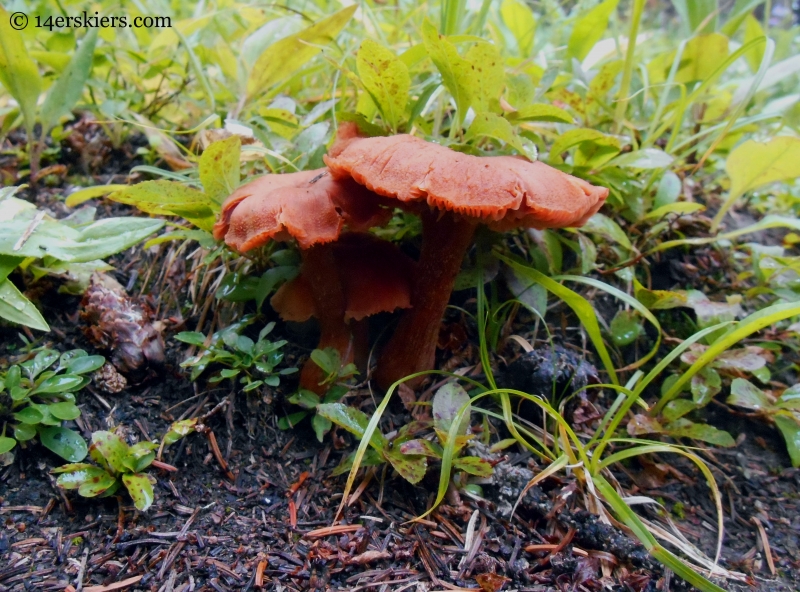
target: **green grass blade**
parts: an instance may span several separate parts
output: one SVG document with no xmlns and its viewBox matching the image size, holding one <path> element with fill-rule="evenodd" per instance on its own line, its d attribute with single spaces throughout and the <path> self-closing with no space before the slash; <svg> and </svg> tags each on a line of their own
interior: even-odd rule
<svg viewBox="0 0 800 592">
<path fill-rule="evenodd" d="M 712 492 L 717 512 L 718 528 L 717 544 L 715 558 L 715 563 L 719 561 L 721 553 L 724 534 L 724 517 L 720 490 L 707 464 L 695 454 L 674 445 L 661 444 L 657 445 L 646 445 L 636 446 L 613 454 L 602 460 L 599 466 L 600 470 L 623 460 L 644 454 L 661 453 L 673 453 L 683 455 L 695 464 L 703 474 Z"/>
<path fill-rule="evenodd" d="M 633 364 L 629 365 L 627 369 L 634 369 L 643 365 L 653 357 L 657 352 L 660 346 L 662 337 L 662 331 L 659 323 L 655 316 L 640 302 L 630 295 L 608 284 L 592 278 L 569 275 L 563 275 L 561 276 L 554 276 L 554 280 L 560 280 L 573 281 L 594 287 L 603 291 L 621 300 L 633 308 L 652 324 L 658 330 L 658 335 L 654 347 L 642 358 Z"/>
<path fill-rule="evenodd" d="M 518 263 L 501 255 L 497 255 L 503 262 L 512 267 L 519 273 L 538 283 L 564 301 L 576 314 L 586 330 L 600 357 L 612 383 L 618 385 L 619 381 L 615 368 L 604 342 L 594 309 L 587 300 L 575 292 L 555 281 L 551 278 L 532 268 Z"/>
<path fill-rule="evenodd" d="M 614 488 L 600 475 L 594 475 L 593 481 L 596 488 L 603 496 L 618 518 L 628 526 L 653 557 L 674 571 L 677 575 L 704 592 L 726 592 L 721 588 L 714 584 L 685 564 L 672 553 L 660 546 L 652 534 Z"/>
<path fill-rule="evenodd" d="M 632 10 L 629 34 L 622 79 L 620 85 L 614 117 L 615 127 L 617 134 L 621 129 L 624 121 L 629 99 L 628 95 L 632 78 L 634 67 L 636 43 L 638 31 L 645 5 L 645 0 L 634 0 Z"/>
<path fill-rule="evenodd" d="M 785 302 L 770 306 L 750 315 L 737 324 L 733 329 L 718 338 L 690 367 L 659 400 L 653 411 L 654 414 L 659 413 L 667 403 L 676 397 L 691 378 L 719 355 L 738 342 L 754 333 L 778 322 L 800 314 L 800 304 L 793 302 Z"/>
</svg>

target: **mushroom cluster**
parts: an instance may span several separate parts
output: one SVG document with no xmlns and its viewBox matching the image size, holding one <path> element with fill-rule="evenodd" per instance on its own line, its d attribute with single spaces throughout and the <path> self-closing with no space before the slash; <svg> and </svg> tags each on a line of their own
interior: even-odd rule
<svg viewBox="0 0 800 592">
<path fill-rule="evenodd" d="M 407 134 L 384 137 L 361 137 L 354 123 L 341 125 L 335 142 L 324 159 L 327 169 L 282 175 L 266 175 L 240 188 L 225 201 L 214 235 L 241 252 L 273 240 L 297 239 L 303 258 L 301 277 L 285 287 L 272 298 L 277 311 L 287 318 L 309 317 L 312 309 L 320 323 L 322 347 L 336 347 L 346 359 L 353 348 L 354 299 L 382 301 L 365 314 L 405 307 L 403 317 L 380 355 L 375 378 L 382 389 L 405 376 L 433 368 L 439 326 L 463 259 L 479 223 L 500 231 L 519 227 L 540 229 L 581 226 L 602 207 L 609 190 L 598 187 L 544 164 L 510 156 L 481 157 L 464 154 Z M 393 207 L 418 214 L 424 230 L 419 261 L 403 261 L 403 256 L 390 246 L 377 247 L 382 241 L 364 238 L 364 231 L 387 222 Z M 309 389 L 317 376 L 304 367 L 300 385 Z M 338 255 L 333 243 L 342 235 L 347 246 Z M 354 262 L 360 260 L 360 271 L 353 273 Z M 344 226 L 353 232 L 341 234 Z"/>
</svg>

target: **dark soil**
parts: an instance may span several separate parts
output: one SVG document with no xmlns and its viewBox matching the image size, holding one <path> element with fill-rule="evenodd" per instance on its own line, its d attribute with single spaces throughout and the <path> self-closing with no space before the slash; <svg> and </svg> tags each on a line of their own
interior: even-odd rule
<svg viewBox="0 0 800 592">
<path fill-rule="evenodd" d="M 171 338 L 178 330 L 196 330 L 199 316 L 206 320 L 201 330 L 241 312 L 240 308 L 202 314 L 202 301 L 186 307 L 191 262 L 165 248 L 146 253 L 137 248 L 114 261 L 114 276 L 137 298 L 142 279 L 155 273 L 145 292 L 164 329 L 166 362 L 137 377 L 118 395 L 92 385 L 78 400 L 82 413 L 75 427 L 89 440 L 93 431 L 114 428 L 130 442 L 161 437 L 175 419 L 205 416 L 208 434 L 193 434 L 166 450 L 162 459 L 178 471 L 150 470 L 157 480 L 155 504 L 145 513 L 137 512 L 128 498 L 86 499 L 60 491 L 49 471 L 63 461 L 37 445 L 15 450 L 14 462 L 0 470 L 0 590 L 104 592 L 121 589 L 172 592 L 244 590 L 427 590 L 470 589 L 548 591 L 577 590 L 663 591 L 692 589 L 649 557 L 645 549 L 622 530 L 585 511 L 583 489 L 571 474 L 547 479 L 526 493 L 512 520 L 508 513 L 532 475 L 544 468 L 518 449 L 506 449 L 493 482 L 483 485 L 484 500 L 455 495 L 424 519 L 411 522 L 427 510 L 435 492 L 435 468 L 418 488 L 379 468 L 362 474 L 336 528 L 331 529 L 346 480 L 330 473 L 355 446 L 350 436 L 336 431 L 320 445 L 306 421 L 290 432 L 277 429 L 277 419 L 289 411 L 280 388 L 247 395 L 191 382 L 179 365 L 187 356 L 186 346 Z M 722 491 L 726 533 L 720 564 L 747 576 L 746 583 L 719 582 L 725 590 L 800 591 L 800 471 L 791 467 L 780 437 L 772 427 L 712 404 L 707 420 L 740 437 L 736 449 L 703 451 Z M 691 462 L 657 455 L 616 468 L 615 477 L 628 494 L 658 499 L 685 538 L 713 557 L 716 541 L 716 512 L 707 484 Z M 54 331 L 35 342 L 63 350 L 78 347 L 97 353 L 82 331 L 79 298 L 57 294 L 57 282 L 48 280 L 28 286 Z M 105 155 L 105 170 L 86 156 L 65 158 L 67 173 L 53 188 L 42 188 L 32 199 L 61 216 L 60 197 L 71 175 L 92 175 L 98 183 L 131 165 L 118 163 L 122 150 Z M 445 352 L 444 357 L 465 358 L 464 366 L 475 356 L 473 328 L 459 315 L 452 315 L 446 325 L 458 352 Z M 17 329 L 0 328 L 0 360 L 23 356 Z M 369 413 L 374 408 L 369 391 L 356 389 L 347 396 Z M 385 419 L 387 431 L 410 419 L 399 404 Z M 294 364 L 308 351 L 292 346 L 287 360 Z M 209 433 L 213 434 L 226 467 L 215 457 Z M 0 166 L 8 177 L 15 166 L 7 156 Z M 659 518 L 654 511 L 638 505 L 643 517 Z M 288 335 L 291 329 L 279 324 L 275 338 Z M 91 127 L 81 132 L 101 147 Z M 776 574 L 766 557 L 764 542 L 768 543 Z M 682 271 L 677 263 L 669 268 L 671 275 Z M 594 381 L 586 367 L 582 380 Z M 126 210 L 113 205 L 114 216 Z"/>
</svg>

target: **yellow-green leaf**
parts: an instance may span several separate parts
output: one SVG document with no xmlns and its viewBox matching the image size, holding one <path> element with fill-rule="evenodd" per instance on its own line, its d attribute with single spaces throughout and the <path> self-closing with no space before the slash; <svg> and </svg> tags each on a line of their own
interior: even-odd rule
<svg viewBox="0 0 800 592">
<path fill-rule="evenodd" d="M 742 144 L 732 151 L 726 162 L 726 171 L 732 180 L 730 195 L 741 196 L 746 192 L 772 182 L 795 179 L 800 176 L 800 138 L 793 136 L 778 136 L 765 143 L 750 140 Z"/>
<path fill-rule="evenodd" d="M 675 77 L 675 81 L 679 83 L 687 83 L 697 81 L 703 81 L 709 78 L 725 60 L 728 56 L 729 39 L 720 33 L 711 33 L 692 38 L 687 42 L 681 58 L 681 65 Z"/>
<path fill-rule="evenodd" d="M 529 58 L 532 52 L 536 25 L 536 21 L 531 8 L 519 0 L 503 0 L 500 9 L 500 14 L 503 22 L 515 38 L 520 57 Z"/>
<path fill-rule="evenodd" d="M 476 112 L 489 111 L 499 111 L 499 98 L 505 83 L 505 72 L 502 58 L 496 46 L 490 43 L 481 41 L 472 46 L 465 54 L 465 58 L 471 67 L 472 81 L 469 88 L 470 104 Z"/>
<path fill-rule="evenodd" d="M 199 162 L 199 177 L 207 197 L 217 204 L 219 204 L 238 187 L 240 179 L 240 169 L 241 139 L 235 135 L 223 140 L 214 142 L 207 147 L 201 156 Z"/>
<path fill-rule="evenodd" d="M 357 55 L 357 70 L 362 83 L 377 106 L 385 122 L 395 131 L 404 114 L 411 82 L 407 66 L 393 52 L 372 40 L 368 39 L 362 43 Z"/>
<path fill-rule="evenodd" d="M 504 118 L 494 114 L 483 112 L 476 115 L 469 128 L 465 136 L 466 141 L 480 137 L 490 137 L 502 141 L 515 149 L 522 155 L 526 156 L 532 160 L 535 160 L 535 155 L 528 154 L 521 140 L 515 133 L 510 123 Z"/>
<path fill-rule="evenodd" d="M 37 103 L 42 87 L 42 82 L 36 65 L 28 55 L 21 33 L 11 26 L 9 13 L 0 5 L 0 81 L 3 85 L 19 104 L 27 129 L 32 131 L 36 116 Z"/>
<path fill-rule="evenodd" d="M 267 48 L 256 61 L 250 74 L 247 85 L 247 96 L 251 98 L 289 76 L 321 51 L 319 46 L 330 43 L 344 27 L 358 8 L 358 4 L 354 4 L 316 23 L 300 32 L 281 39 Z"/>
<path fill-rule="evenodd" d="M 745 44 L 753 40 L 761 37 L 765 37 L 765 33 L 759 21 L 752 14 L 748 14 L 745 18 L 745 29 L 743 41 Z M 761 64 L 765 49 L 765 44 L 758 44 L 745 54 L 744 56 L 750 68 L 753 72 L 757 72 Z"/>
<path fill-rule="evenodd" d="M 582 61 L 594 46 L 603 36 L 608 26 L 608 21 L 610 16 L 616 8 L 619 0 L 606 0 L 580 17 L 573 28 L 567 47 L 567 57 Z"/>
<path fill-rule="evenodd" d="M 51 86 L 41 107 L 40 114 L 43 135 L 58 123 L 59 118 L 69 113 L 81 97 L 85 85 L 91 71 L 94 52 L 98 34 L 98 29 L 92 28 L 88 32 L 65 69 L 61 73 L 55 83 Z"/>
<path fill-rule="evenodd" d="M 71 194 L 66 198 L 65 203 L 67 207 L 74 207 L 91 199 L 99 197 L 118 191 L 126 189 L 128 185 L 114 184 L 112 185 L 105 185 L 88 187 L 79 190 Z"/>
<path fill-rule="evenodd" d="M 566 123 L 570 124 L 574 123 L 574 118 L 565 110 L 553 105 L 539 103 L 529 105 L 522 107 L 516 111 L 508 114 L 507 118 L 512 121 L 541 121 Z"/>
<path fill-rule="evenodd" d="M 184 218 L 201 229 L 211 231 L 215 220 L 213 211 L 217 206 L 207 195 L 200 191 L 176 182 L 161 180 L 156 181 L 148 181 L 127 187 L 108 196 L 113 201 L 132 205 L 147 213 L 159 215 L 176 215 Z"/>
<path fill-rule="evenodd" d="M 599 166 L 600 158 L 606 159 L 602 162 L 609 160 L 619 152 L 619 142 L 615 137 L 606 135 L 599 131 L 587 128 L 579 128 L 568 131 L 557 138 L 550 151 L 550 163 L 559 164 L 563 162 L 562 153 L 573 147 L 578 145 L 578 150 L 575 156 L 575 166 L 582 166 L 591 161 L 594 166 Z M 583 164 L 578 164 L 579 160 Z"/>
</svg>

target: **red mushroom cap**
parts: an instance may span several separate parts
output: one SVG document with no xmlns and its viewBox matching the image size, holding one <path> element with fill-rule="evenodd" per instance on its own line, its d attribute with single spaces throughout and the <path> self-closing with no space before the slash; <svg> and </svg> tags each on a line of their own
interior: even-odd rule
<svg viewBox="0 0 800 592">
<path fill-rule="evenodd" d="M 411 278 L 414 262 L 393 244 L 366 233 L 346 233 L 332 246 L 337 268 L 330 273 L 338 273 L 344 292 L 346 304 L 344 320 L 361 320 L 368 316 L 397 309 L 410 307 Z M 316 315 L 312 287 L 300 270 L 301 274 L 281 287 L 271 299 L 271 304 L 284 320 L 302 322 Z"/>
<path fill-rule="evenodd" d="M 595 186 L 544 164 L 510 156 L 480 157 L 456 152 L 443 146 L 408 135 L 366 138 L 354 136 L 350 125 L 343 129 L 329 154 L 324 158 L 334 177 L 341 178 L 349 177 L 380 195 L 397 199 L 403 204 L 422 202 L 432 207 L 479 219 L 500 231 L 518 226 L 540 228 L 581 226 L 603 205 L 609 189 Z"/>
<path fill-rule="evenodd" d="M 317 244 L 335 241 L 346 223 L 352 230 L 363 230 L 385 223 L 392 213 L 382 207 L 380 198 L 350 179 L 334 179 L 326 168 L 296 173 L 265 175 L 237 189 L 223 204 L 220 218 L 214 228 L 214 237 L 219 239 L 224 237 L 227 244 L 241 253 L 263 245 L 271 239 L 284 240 L 295 238 L 302 250 Z"/>
</svg>

